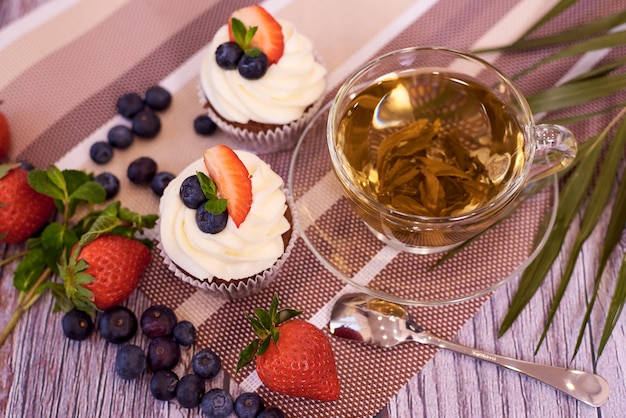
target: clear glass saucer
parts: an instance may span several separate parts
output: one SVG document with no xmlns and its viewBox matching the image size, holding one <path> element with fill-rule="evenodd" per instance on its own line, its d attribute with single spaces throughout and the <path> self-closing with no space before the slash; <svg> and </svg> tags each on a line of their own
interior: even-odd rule
<svg viewBox="0 0 626 418">
<path fill-rule="evenodd" d="M 445 261 L 440 260 L 446 253 L 423 255 L 411 254 L 394 249 L 380 242 L 360 220 L 350 206 L 332 169 L 326 141 L 326 125 L 329 103 L 317 114 L 303 133 L 295 149 L 290 166 L 288 180 L 289 192 L 294 201 L 303 239 L 309 248 L 327 269 L 359 291 L 406 305 L 442 305 L 460 302 L 485 295 L 520 274 L 535 257 L 544 245 L 554 223 L 558 198 L 558 184 L 554 175 L 542 190 L 525 199 L 519 199 L 513 212 L 484 234 L 473 240 Z"/>
</svg>

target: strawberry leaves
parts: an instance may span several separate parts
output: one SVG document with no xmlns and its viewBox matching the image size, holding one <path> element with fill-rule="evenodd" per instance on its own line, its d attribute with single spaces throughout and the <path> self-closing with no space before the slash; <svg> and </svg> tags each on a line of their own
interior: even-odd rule
<svg viewBox="0 0 626 418">
<path fill-rule="evenodd" d="M 275 292 L 272 300 L 269 311 L 259 308 L 254 309 L 255 316 L 248 315 L 247 318 L 250 322 L 255 333 L 258 337 L 249 344 L 240 354 L 236 369 L 237 372 L 248 364 L 251 363 L 255 356 L 263 355 L 267 350 L 272 342 L 276 345 L 279 339 L 279 333 L 277 326 L 301 314 L 303 311 L 287 308 L 278 310 L 279 301 L 278 296 Z"/>
</svg>

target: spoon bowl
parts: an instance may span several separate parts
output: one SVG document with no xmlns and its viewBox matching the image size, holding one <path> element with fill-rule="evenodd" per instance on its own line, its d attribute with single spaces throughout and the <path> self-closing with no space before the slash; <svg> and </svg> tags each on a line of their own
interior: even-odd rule
<svg viewBox="0 0 626 418">
<path fill-rule="evenodd" d="M 339 298 L 335 304 L 331 313 L 330 332 L 336 336 L 388 348 L 407 341 L 413 341 L 423 344 L 427 344 L 450 350 L 492 363 L 523 374 L 543 382 L 591 406 L 598 407 L 605 403 L 609 394 L 609 386 L 605 379 L 596 374 L 577 370 L 533 363 L 485 352 L 443 339 L 421 328 L 412 318 L 404 306 L 363 294 L 348 294 Z"/>
</svg>

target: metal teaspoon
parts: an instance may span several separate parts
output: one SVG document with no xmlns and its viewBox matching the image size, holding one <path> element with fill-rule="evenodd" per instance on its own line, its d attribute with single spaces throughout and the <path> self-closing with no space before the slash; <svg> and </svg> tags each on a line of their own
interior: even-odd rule
<svg viewBox="0 0 626 418">
<path fill-rule="evenodd" d="M 490 362 L 539 380 L 591 406 L 598 407 L 605 403 L 609 394 L 609 387 L 607 381 L 598 375 L 582 371 L 538 364 L 485 352 L 442 339 L 423 329 L 411 318 L 405 307 L 397 304 L 363 294 L 349 294 L 340 297 L 333 307 L 330 324 L 330 330 L 334 335 L 384 347 L 390 347 L 406 341 L 415 341 L 422 344 L 429 344 Z"/>
</svg>

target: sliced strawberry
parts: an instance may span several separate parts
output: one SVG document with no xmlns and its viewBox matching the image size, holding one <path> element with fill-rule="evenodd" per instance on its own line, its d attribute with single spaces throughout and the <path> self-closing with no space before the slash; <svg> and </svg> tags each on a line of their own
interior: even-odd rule
<svg viewBox="0 0 626 418">
<path fill-rule="evenodd" d="M 248 171 L 243 163 L 232 149 L 224 145 L 217 145 L 204 151 L 204 162 L 210 177 L 216 184 L 219 196 L 227 200 L 227 208 L 228 214 L 233 220 L 237 227 L 244 221 L 251 208 L 252 200 L 252 186 Z"/>
<path fill-rule="evenodd" d="M 262 7 L 257 5 L 253 5 L 236 10 L 228 21 L 230 41 L 235 41 L 232 29 L 232 18 L 238 18 L 247 28 L 257 26 L 257 31 L 251 42 L 251 46 L 259 48 L 267 56 L 269 65 L 277 62 L 282 57 L 284 50 L 284 41 L 281 24 Z"/>
</svg>

